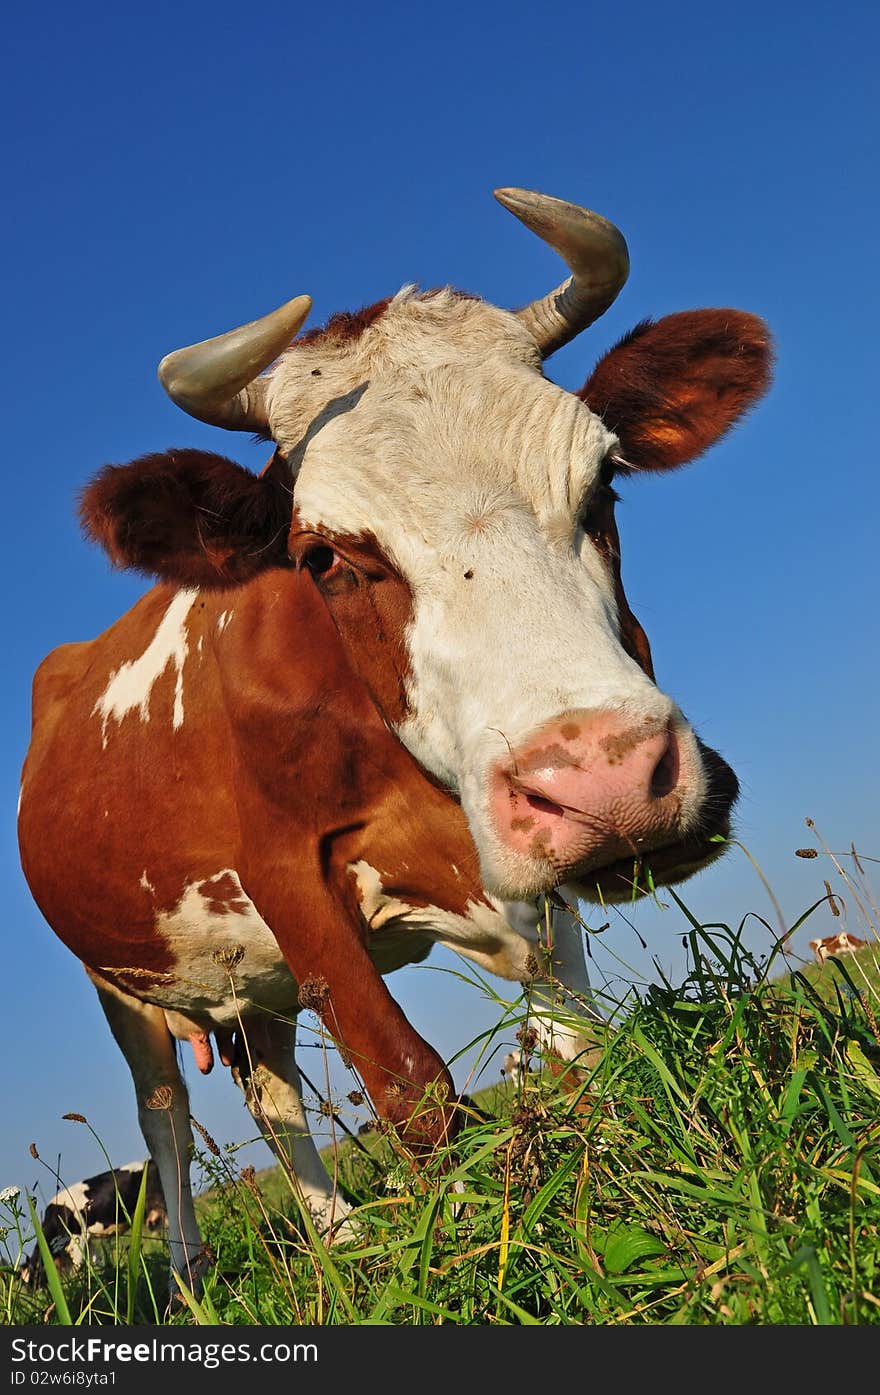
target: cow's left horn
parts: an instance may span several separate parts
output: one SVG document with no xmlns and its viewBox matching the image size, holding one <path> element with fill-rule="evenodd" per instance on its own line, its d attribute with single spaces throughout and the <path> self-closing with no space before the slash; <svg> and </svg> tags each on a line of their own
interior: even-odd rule
<svg viewBox="0 0 880 1395">
<path fill-rule="evenodd" d="M 560 199 L 517 188 L 494 190 L 495 198 L 529 228 L 556 250 L 572 271 L 572 276 L 553 291 L 516 312 L 535 339 L 543 357 L 547 357 L 572 339 L 608 309 L 626 282 L 629 272 L 629 255 L 624 237 L 614 224 L 595 213 Z"/>
<path fill-rule="evenodd" d="M 269 426 L 266 396 L 266 381 L 259 376 L 280 354 L 299 331 L 311 307 L 310 296 L 299 296 L 263 317 L 211 339 L 173 351 L 162 359 L 158 368 L 159 379 L 171 399 L 187 413 L 203 421 L 233 430 L 264 431 Z"/>
</svg>

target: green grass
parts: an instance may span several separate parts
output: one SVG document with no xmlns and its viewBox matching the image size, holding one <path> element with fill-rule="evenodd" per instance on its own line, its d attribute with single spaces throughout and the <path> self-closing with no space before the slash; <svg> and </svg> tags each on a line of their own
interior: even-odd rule
<svg viewBox="0 0 880 1395">
<path fill-rule="evenodd" d="M 827 1325 L 880 1323 L 880 956 L 876 940 L 858 955 L 789 973 L 778 952 L 761 964 L 744 948 L 742 928 L 698 926 L 678 901 L 687 926 L 690 968 L 684 981 L 630 995 L 613 1028 L 597 1029 L 596 1049 L 575 1083 L 544 1068 L 523 1084 L 484 1092 L 452 1151 L 417 1166 L 392 1134 L 377 1132 L 336 1152 L 341 1178 L 359 1201 L 360 1239 L 327 1251 L 303 1222 L 291 1182 L 278 1167 L 257 1175 L 208 1146 L 198 1157 L 209 1188 L 199 1201 L 204 1234 L 217 1259 L 202 1294 L 168 1317 L 164 1312 L 165 1252 L 154 1240 L 117 1241 L 81 1274 L 64 1277 L 61 1303 L 47 1290 L 29 1294 L 11 1274 L 0 1285 L 5 1323 L 51 1323 L 69 1321 L 261 1324 L 556 1324 Z M 506 1016 L 505 1029 L 528 1009 L 524 998 Z"/>
</svg>

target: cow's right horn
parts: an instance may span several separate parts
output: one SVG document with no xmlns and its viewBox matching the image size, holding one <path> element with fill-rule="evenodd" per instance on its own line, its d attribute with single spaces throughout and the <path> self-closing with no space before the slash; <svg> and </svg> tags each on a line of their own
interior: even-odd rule
<svg viewBox="0 0 880 1395">
<path fill-rule="evenodd" d="M 173 351 L 160 360 L 158 375 L 163 387 L 176 405 L 197 419 L 233 430 L 261 432 L 269 427 L 266 397 L 266 381 L 259 376 L 282 352 L 299 331 L 311 307 L 311 298 L 305 295 L 297 297 L 263 317 L 213 338 Z"/>
<path fill-rule="evenodd" d="M 560 199 L 518 188 L 494 190 L 495 198 L 522 222 L 557 251 L 572 271 L 572 276 L 553 291 L 515 312 L 531 333 L 545 358 L 567 343 L 608 309 L 626 282 L 629 272 L 629 256 L 626 241 L 615 225 L 596 213 Z"/>
</svg>

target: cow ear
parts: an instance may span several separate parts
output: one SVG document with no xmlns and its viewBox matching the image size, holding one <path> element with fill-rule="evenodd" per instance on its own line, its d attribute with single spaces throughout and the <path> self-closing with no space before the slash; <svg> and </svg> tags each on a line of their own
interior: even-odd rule
<svg viewBox="0 0 880 1395">
<path fill-rule="evenodd" d="M 766 391 L 771 378 L 772 350 L 768 327 L 757 316 L 730 309 L 704 309 L 674 314 L 638 325 L 601 359 L 579 395 L 620 439 L 622 456 L 635 468 L 658 470 L 673 468 L 695 458 L 723 435 Z"/>
<path fill-rule="evenodd" d="M 163 580 L 189 586 L 226 586 L 244 582 L 268 567 L 284 562 L 293 498 L 272 469 L 259 477 L 229 459 L 207 452 L 185 449 L 145 456 L 127 465 L 106 465 L 82 492 L 78 509 L 86 537 L 102 545 L 116 566 L 135 569 Z"/>
</svg>

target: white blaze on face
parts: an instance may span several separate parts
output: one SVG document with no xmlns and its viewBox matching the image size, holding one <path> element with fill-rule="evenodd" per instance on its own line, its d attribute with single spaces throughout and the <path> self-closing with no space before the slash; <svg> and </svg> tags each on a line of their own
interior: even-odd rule
<svg viewBox="0 0 880 1395">
<path fill-rule="evenodd" d="M 183 670 L 188 651 L 186 619 L 198 594 L 197 590 L 182 590 L 175 595 L 147 648 L 138 658 L 124 663 L 111 676 L 106 688 L 94 706 L 92 715 L 100 715 L 102 723 L 102 743 L 106 748 L 108 737 L 108 724 L 111 718 L 119 724 L 130 711 L 137 710 L 143 723 L 150 721 L 150 699 L 153 687 L 171 663 L 175 670 L 175 690 L 171 725 L 177 730 L 184 722 L 183 694 Z"/>
</svg>

